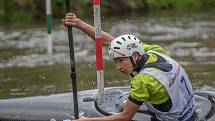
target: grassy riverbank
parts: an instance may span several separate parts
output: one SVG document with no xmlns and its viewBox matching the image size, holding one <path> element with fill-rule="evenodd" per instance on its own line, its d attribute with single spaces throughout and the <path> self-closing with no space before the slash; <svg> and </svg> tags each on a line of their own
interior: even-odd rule
<svg viewBox="0 0 215 121">
<path fill-rule="evenodd" d="M 127 0 L 127 2 L 124 2 L 124 0 L 109 0 L 107 1 L 101 1 L 102 14 L 106 16 L 109 16 L 115 14 L 125 14 L 132 11 L 142 12 L 163 11 L 178 11 L 182 12 L 189 11 L 194 11 L 198 10 L 199 11 L 208 10 L 214 8 L 214 5 L 215 1 L 209 0 Z M 20 22 L 37 21 L 44 21 L 44 23 L 46 18 L 45 11 L 45 0 L 9 0 L 11 1 L 5 0 L 1 0 L 0 3 L 0 23 Z M 77 0 L 73 0 L 71 6 L 72 6 L 72 10 L 76 13 L 82 18 L 91 17 L 93 13 L 93 10 L 91 0 L 87 0 L 81 1 Z M 52 10 L 53 18 L 60 18 L 64 16 L 65 12 L 65 8 L 64 1 L 62 0 L 52 0 Z"/>
<path fill-rule="evenodd" d="M 21 97 L 25 96 L 42 95 L 46 95 L 54 93 L 66 92 L 70 91 L 71 87 L 70 72 L 70 65 L 64 64 L 56 64 L 52 66 L 41 66 L 32 68 L 28 67 L 20 67 L 2 68 L 0 71 L 0 97 L 3 98 Z M 96 82 L 96 75 L 95 64 L 80 63 L 76 65 L 77 77 L 78 89 L 81 90 L 88 89 L 92 89 L 96 88 L 97 83 Z M 106 62 L 105 65 L 105 84 L 106 86 L 121 85 L 129 85 L 128 81 L 121 81 L 126 79 L 115 69 L 113 62 Z"/>
</svg>

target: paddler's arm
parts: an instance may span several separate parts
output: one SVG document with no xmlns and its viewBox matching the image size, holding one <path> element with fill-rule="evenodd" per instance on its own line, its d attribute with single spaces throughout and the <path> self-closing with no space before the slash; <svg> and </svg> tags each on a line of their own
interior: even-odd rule
<svg viewBox="0 0 215 121">
<path fill-rule="evenodd" d="M 63 18 L 62 20 L 62 24 L 65 26 L 71 26 L 75 27 L 79 29 L 85 33 L 94 40 L 95 40 L 95 29 L 94 27 L 90 25 L 78 18 L 76 16 L 74 13 L 67 13 L 64 20 Z M 102 41 L 103 45 L 108 46 L 111 41 L 113 40 L 113 36 L 112 36 L 109 34 L 103 31 L 102 32 Z"/>
<path fill-rule="evenodd" d="M 77 120 L 72 120 L 75 121 L 131 121 L 132 119 L 132 118 L 138 110 L 139 108 L 139 106 L 128 100 L 127 101 L 125 104 L 123 112 L 109 116 L 102 117 L 96 118 L 94 118 L 84 117 Z"/>
</svg>

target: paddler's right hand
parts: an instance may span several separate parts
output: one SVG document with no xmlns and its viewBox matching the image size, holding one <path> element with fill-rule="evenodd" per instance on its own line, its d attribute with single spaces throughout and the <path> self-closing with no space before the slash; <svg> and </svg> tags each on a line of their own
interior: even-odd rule
<svg viewBox="0 0 215 121">
<path fill-rule="evenodd" d="M 82 117 L 81 118 L 74 120 L 71 121 L 92 121 L 92 118 L 88 117 Z"/>
<path fill-rule="evenodd" d="M 74 13 L 67 13 L 64 19 L 62 19 L 62 25 L 67 26 L 71 26 L 76 27 L 79 21 L 80 21 L 79 17 L 78 19 Z"/>
</svg>

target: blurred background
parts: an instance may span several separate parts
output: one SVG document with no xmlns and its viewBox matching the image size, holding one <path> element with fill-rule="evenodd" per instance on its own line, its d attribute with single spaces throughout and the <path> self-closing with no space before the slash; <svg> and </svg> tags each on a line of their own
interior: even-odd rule
<svg viewBox="0 0 215 121">
<path fill-rule="evenodd" d="M 144 42 L 148 44 L 157 44 L 167 49 L 168 53 L 184 67 L 189 75 L 191 81 L 195 90 L 210 90 L 215 91 L 215 4 L 215 0 L 125 0 L 101 0 L 102 24 L 102 30 L 107 32 L 113 36 L 117 36 L 128 33 L 136 35 Z M 52 13 L 51 18 L 53 45 L 52 54 L 47 54 L 47 31 L 46 4 L 45 0 L 0 0 L 0 99 L 41 95 L 46 95 L 71 91 L 70 67 L 67 29 L 61 25 L 61 20 L 65 15 L 65 7 L 64 0 L 51 0 Z M 78 86 L 78 90 L 92 89 L 96 88 L 95 50 L 95 44 L 93 40 L 79 30 L 74 28 L 73 33 L 75 49 L 76 66 Z M 108 59 L 107 52 L 107 48 L 103 48 L 104 60 L 105 87 L 114 86 L 124 86 L 129 85 L 128 79 L 116 70 L 112 61 Z M 72 11 L 80 18 L 88 23 L 93 25 L 93 6 L 90 0 L 71 0 Z"/>
</svg>

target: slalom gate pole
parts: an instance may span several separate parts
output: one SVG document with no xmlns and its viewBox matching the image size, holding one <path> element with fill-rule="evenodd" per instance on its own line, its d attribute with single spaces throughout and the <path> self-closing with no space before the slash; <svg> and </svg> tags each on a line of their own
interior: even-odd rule
<svg viewBox="0 0 215 121">
<path fill-rule="evenodd" d="M 74 118 L 77 119 L 79 118 L 79 112 L 78 103 L 77 88 L 76 75 L 75 64 L 74 49 L 73 39 L 72 28 L 71 26 L 68 26 L 68 32 L 69 44 L 70 56 L 71 70 L 71 74 L 72 88 L 73 94 L 74 110 Z M 71 12 L 70 1 L 71 0 L 65 0 L 66 7 L 66 11 L 67 13 Z"/>
<path fill-rule="evenodd" d="M 96 49 L 96 64 L 97 76 L 97 80 L 98 96 L 98 103 L 101 104 L 104 98 L 104 74 L 102 54 L 102 43 L 101 26 L 101 19 L 100 4 L 100 0 L 93 0 L 94 16 L 94 26 L 96 31 L 95 32 Z"/>
<path fill-rule="evenodd" d="M 48 55 L 52 55 L 53 51 L 53 48 L 52 50 L 53 46 L 52 42 L 53 44 L 52 39 L 52 16 L 51 12 L 52 14 L 51 9 L 51 0 L 46 0 L 46 11 L 47 25 L 47 34 L 48 32 L 47 39 L 47 51 Z"/>
</svg>

